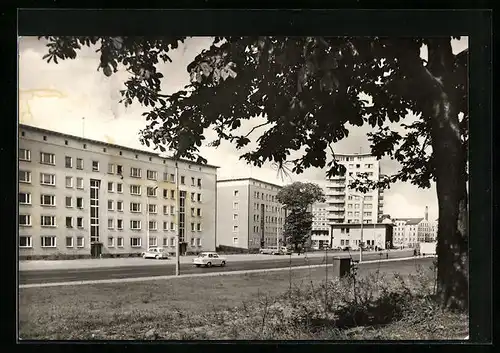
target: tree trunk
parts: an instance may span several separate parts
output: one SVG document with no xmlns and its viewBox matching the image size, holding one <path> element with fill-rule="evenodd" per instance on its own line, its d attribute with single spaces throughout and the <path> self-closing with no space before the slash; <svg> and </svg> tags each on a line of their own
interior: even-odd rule
<svg viewBox="0 0 500 353">
<path fill-rule="evenodd" d="M 453 309 L 468 310 L 468 201 L 466 183 L 466 167 L 467 153 L 462 142 L 459 126 L 458 111 L 456 107 L 453 84 L 447 83 L 444 74 L 437 77 L 438 84 L 434 86 L 434 97 L 430 111 L 430 120 L 433 154 L 433 160 L 435 173 L 439 212 L 437 251 L 438 256 L 437 265 L 437 294 L 443 308 Z M 446 56 L 451 52 L 451 48 L 438 43 L 435 47 L 429 46 L 429 62 L 431 62 L 431 54 L 438 65 L 446 65 Z M 434 68 L 430 67 L 431 73 Z"/>
</svg>

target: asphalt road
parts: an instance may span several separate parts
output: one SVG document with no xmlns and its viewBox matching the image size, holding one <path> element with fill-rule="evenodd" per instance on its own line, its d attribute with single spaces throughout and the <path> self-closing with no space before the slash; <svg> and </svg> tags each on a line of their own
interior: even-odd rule
<svg viewBox="0 0 500 353">
<path fill-rule="evenodd" d="M 43 270 L 19 271 L 19 284 L 31 284 L 64 282 L 93 280 L 133 278 L 158 276 L 175 275 L 175 264 L 168 260 L 163 261 L 159 260 L 152 260 L 151 266 L 131 266 L 56 270 Z M 241 261 L 229 263 L 225 267 L 197 268 L 190 264 L 181 264 L 180 271 L 181 274 L 193 274 L 210 272 L 267 269 L 293 266 L 319 265 L 325 263 L 324 257 L 307 258 L 302 255 L 300 256 L 295 255 L 293 256 L 274 257 L 267 260 L 251 261 Z M 374 264 L 376 269 L 377 266 L 384 267 L 392 267 L 396 272 L 401 264 L 401 262 L 386 262 L 388 263 Z M 378 253 L 366 253 L 363 258 L 365 261 L 374 260 L 381 258 Z M 389 254 L 389 258 L 400 258 L 409 256 L 406 252 L 395 252 Z M 349 257 L 349 255 L 331 255 L 327 262 L 332 263 L 334 257 Z M 352 254 L 353 259 L 358 260 L 357 254 Z M 372 266 L 372 264 L 365 264 L 361 266 Z M 386 258 L 384 253 L 382 259 Z M 408 262 L 413 264 L 413 260 Z"/>
</svg>

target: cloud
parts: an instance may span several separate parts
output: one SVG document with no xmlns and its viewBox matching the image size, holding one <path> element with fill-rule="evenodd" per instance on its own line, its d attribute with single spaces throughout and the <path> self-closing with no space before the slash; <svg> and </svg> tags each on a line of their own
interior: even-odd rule
<svg viewBox="0 0 500 353">
<path fill-rule="evenodd" d="M 129 74 L 121 70 L 109 78 L 97 71 L 98 57 L 93 48 L 83 48 L 76 60 L 66 60 L 56 64 L 48 64 L 41 58 L 46 52 L 45 42 L 32 37 L 24 37 L 19 39 L 19 98 L 20 122 L 71 134 L 114 143 L 144 150 L 153 150 L 140 144 L 137 133 L 145 126 L 145 121 L 141 114 L 146 110 L 136 104 L 126 108 L 120 101 L 119 91 Z M 218 149 L 202 147 L 201 151 L 210 164 L 221 166 L 218 178 L 253 177 L 279 184 L 300 180 L 323 181 L 326 171 L 316 168 L 307 169 L 302 175 L 293 175 L 282 180 L 269 163 L 262 168 L 251 167 L 238 157 L 247 150 L 237 151 L 234 146 L 224 141 Z M 423 210 L 426 204 L 432 209 L 437 209 L 437 204 L 434 185 L 430 190 L 421 190 L 409 184 L 399 183 L 386 192 L 386 203 L 384 212 L 405 217 L 417 217 L 423 214 Z M 185 68 L 202 49 L 208 48 L 211 43 L 208 37 L 193 37 L 170 53 L 173 62 L 160 65 L 165 78 L 162 88 L 167 94 L 181 90 L 188 82 L 189 76 Z M 368 126 L 349 128 L 350 136 L 334 144 L 335 153 L 369 152 L 370 144 L 366 134 L 372 129 Z M 383 159 L 381 163 L 382 173 L 391 174 L 398 170 L 399 164 L 395 161 Z M 466 37 L 453 42 L 454 53 L 465 49 L 468 43 Z M 240 131 L 247 131 L 261 122 L 257 118 L 243 123 Z M 207 143 L 216 137 L 214 131 L 206 131 Z M 391 124 L 393 128 L 400 129 L 399 124 Z M 405 122 L 412 121 L 410 115 Z"/>
</svg>

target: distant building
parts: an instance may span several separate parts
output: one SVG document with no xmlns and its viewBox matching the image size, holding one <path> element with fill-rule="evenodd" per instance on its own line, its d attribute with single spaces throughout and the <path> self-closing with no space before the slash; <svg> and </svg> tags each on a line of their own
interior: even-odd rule
<svg viewBox="0 0 500 353">
<path fill-rule="evenodd" d="M 325 203 L 316 203 L 312 205 L 312 211 L 313 219 L 311 235 L 311 244 L 313 248 L 317 249 L 325 247 L 330 247 L 330 227 L 328 221 L 328 212 L 327 207 L 329 206 Z"/>
<path fill-rule="evenodd" d="M 282 239 L 283 234 L 284 212 L 276 197 L 277 193 L 283 187 L 267 182 L 251 178 L 240 178 L 236 179 L 217 180 L 217 246 L 222 245 L 247 249 L 277 245 L 277 239 Z"/>
<path fill-rule="evenodd" d="M 398 247 L 416 247 L 418 243 L 433 241 L 435 238 L 433 224 L 428 219 L 428 207 L 426 207 L 424 218 L 397 218 L 392 221 L 395 225 L 394 234 L 394 245 Z"/>
<path fill-rule="evenodd" d="M 362 240 L 366 247 L 382 249 L 392 248 L 393 244 L 393 224 L 387 224 L 377 223 L 375 224 L 363 224 Z M 337 224 L 333 223 L 330 224 L 331 230 L 332 248 L 339 248 L 349 247 L 352 249 L 359 249 L 359 245 L 361 241 L 361 224 Z"/>
<path fill-rule="evenodd" d="M 433 242 L 437 241 L 438 227 L 438 219 L 435 220 L 430 222 L 431 232 L 429 241 Z"/>
</svg>

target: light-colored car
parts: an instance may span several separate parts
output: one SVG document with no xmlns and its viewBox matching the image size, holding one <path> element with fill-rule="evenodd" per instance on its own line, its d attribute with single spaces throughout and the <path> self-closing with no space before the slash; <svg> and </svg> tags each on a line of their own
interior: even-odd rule
<svg viewBox="0 0 500 353">
<path fill-rule="evenodd" d="M 203 266 L 206 267 L 219 266 L 223 267 L 226 265 L 227 259 L 224 257 L 220 256 L 215 252 L 202 252 L 197 257 L 192 260 L 193 265 L 197 267 Z"/>
<path fill-rule="evenodd" d="M 282 246 L 278 248 L 277 246 L 269 246 L 265 248 L 263 248 L 259 250 L 260 254 L 283 255 L 282 254 L 288 255 L 291 254 L 291 250 L 286 247 L 287 246 Z"/>
<path fill-rule="evenodd" d="M 159 247 L 151 247 L 145 252 L 141 254 L 144 259 L 150 258 L 159 259 L 168 259 L 168 253 L 165 248 Z"/>
</svg>

